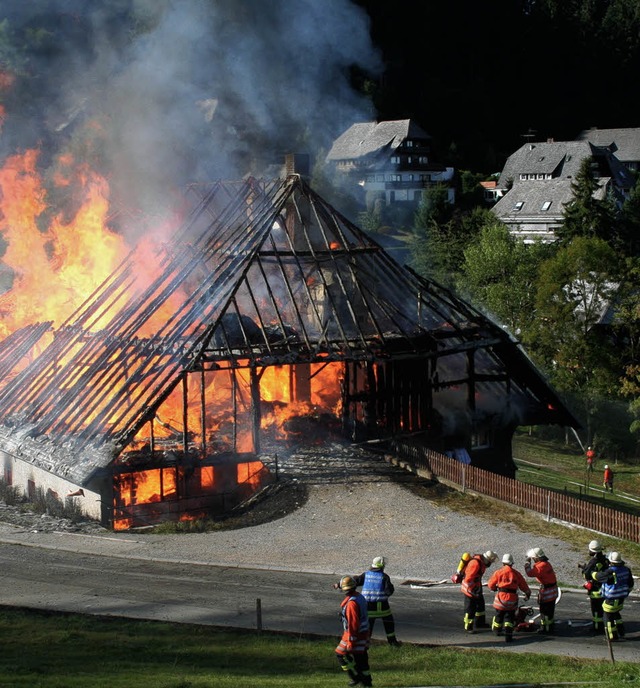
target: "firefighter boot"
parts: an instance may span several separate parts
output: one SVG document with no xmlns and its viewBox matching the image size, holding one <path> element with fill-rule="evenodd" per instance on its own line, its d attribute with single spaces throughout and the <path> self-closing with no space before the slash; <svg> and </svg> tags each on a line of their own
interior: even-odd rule
<svg viewBox="0 0 640 688">
<path fill-rule="evenodd" d="M 618 634 L 615 622 L 607 622 L 606 626 L 606 630 L 607 638 L 611 641 L 618 641 Z"/>
<path fill-rule="evenodd" d="M 474 633 L 474 619 L 469 614 L 465 614 L 464 619 L 464 628 L 465 632 L 470 633 Z"/>
<path fill-rule="evenodd" d="M 497 621 L 495 617 L 494 616 L 492 623 L 492 628 L 493 632 L 497 635 L 502 635 L 503 631 L 503 627 L 502 624 Z"/>
<path fill-rule="evenodd" d="M 475 628 L 477 629 L 486 628 L 490 627 L 486 620 L 486 617 L 484 613 L 476 613 L 475 618 Z"/>
<path fill-rule="evenodd" d="M 622 621 L 623 620 L 616 620 L 615 622 L 615 626 L 617 633 L 620 638 L 624 638 L 625 636 L 625 632 L 624 625 Z"/>
<path fill-rule="evenodd" d="M 548 616 L 542 615 L 541 614 L 540 627 L 537 632 L 540 634 L 551 634 L 551 621 Z"/>
<path fill-rule="evenodd" d="M 592 619 L 593 621 L 593 625 L 592 629 L 595 634 L 602 634 L 604 630 L 603 617 L 598 615 L 593 615 Z"/>
<path fill-rule="evenodd" d="M 505 622 L 504 626 L 505 634 L 505 643 L 509 643 L 513 641 L 513 635 L 514 627 L 512 623 L 510 622 Z"/>
</svg>

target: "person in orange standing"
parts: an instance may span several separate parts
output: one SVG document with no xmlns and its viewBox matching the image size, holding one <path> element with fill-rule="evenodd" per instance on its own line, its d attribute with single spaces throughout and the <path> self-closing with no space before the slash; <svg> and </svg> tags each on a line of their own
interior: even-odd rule
<svg viewBox="0 0 640 688">
<path fill-rule="evenodd" d="M 535 547 L 527 552 L 527 556 L 524 567 L 526 575 L 530 577 L 536 578 L 540 585 L 538 596 L 538 601 L 541 618 L 541 627 L 538 633 L 545 633 L 549 634 L 553 633 L 553 628 L 556 602 L 558 595 L 558 591 L 557 578 L 553 568 L 543 550 L 539 547 Z"/>
<path fill-rule="evenodd" d="M 498 558 L 493 551 L 489 550 L 481 554 L 475 554 L 465 562 L 462 571 L 461 591 L 465 597 L 464 630 L 469 633 L 474 633 L 476 629 L 488 627 L 485 615 L 485 602 L 482 585 L 482 577 L 489 566 Z"/>
<path fill-rule="evenodd" d="M 586 457 L 587 471 L 591 473 L 594 469 L 595 457 L 595 452 L 591 446 L 588 446 L 586 453 Z"/>
<path fill-rule="evenodd" d="M 341 639 L 335 650 L 336 656 L 343 671 L 347 672 L 351 679 L 349 686 L 355 686 L 360 684 L 364 686 L 372 686 L 372 679 L 369 666 L 368 651 L 370 643 L 370 632 L 367 609 L 367 603 L 363 595 L 356 591 L 357 586 L 356 582 L 352 576 L 345 576 L 340 580 L 339 587 L 345 594 L 340 611 L 343 631 Z"/>
<path fill-rule="evenodd" d="M 613 492 L 613 485 L 614 475 L 612 469 L 607 465 L 605 465 L 604 468 L 603 483 L 603 487 L 610 492 Z"/>
<path fill-rule="evenodd" d="M 505 553 L 502 558 L 502 567 L 494 572 L 487 584 L 489 589 L 496 593 L 493 604 L 496 611 L 492 625 L 493 631 L 498 635 L 502 635 L 504 628 L 505 642 L 512 642 L 515 623 L 515 616 L 518 606 L 518 591 L 523 591 L 526 600 L 530 599 L 531 591 L 523 575 L 513 567 L 514 560 L 510 553 Z"/>
</svg>

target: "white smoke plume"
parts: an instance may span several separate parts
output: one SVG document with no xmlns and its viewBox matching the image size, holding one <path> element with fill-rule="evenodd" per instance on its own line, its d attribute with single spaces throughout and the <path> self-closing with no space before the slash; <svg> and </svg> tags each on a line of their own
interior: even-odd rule
<svg viewBox="0 0 640 688">
<path fill-rule="evenodd" d="M 380 69 L 380 58 L 370 39 L 368 17 L 352 0 L 38 0 L 4 0 L 0 6 L 0 70 L 17 73 L 19 87 L 1 94 L 6 110 L 0 145 L 3 157 L 20 147 L 40 145 L 51 155 L 64 143 L 72 146 L 82 129 L 85 142 L 75 148 L 86 149 L 86 123 L 97 120 L 95 154 L 107 169 L 113 192 L 125 203 L 144 209 L 166 202 L 171 191 L 191 182 L 261 173 L 286 152 L 310 152 L 326 146 L 352 122 L 375 118 L 369 102 L 353 88 L 350 78 L 352 68 L 373 76 Z M 14 46 L 28 46 L 16 52 Z"/>
</svg>

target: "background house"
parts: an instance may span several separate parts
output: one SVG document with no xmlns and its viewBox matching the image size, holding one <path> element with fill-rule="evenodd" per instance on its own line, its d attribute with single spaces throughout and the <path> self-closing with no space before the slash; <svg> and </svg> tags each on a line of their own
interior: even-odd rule
<svg viewBox="0 0 640 688">
<path fill-rule="evenodd" d="M 448 188 L 448 199 L 453 204 L 455 197 L 453 182 L 454 170 L 441 164 L 434 159 L 431 136 L 410 119 L 392 121 L 356 123 L 335 140 L 326 158 L 327 163 L 333 165 L 337 171 L 347 176 L 355 189 L 361 187 L 364 202 L 373 196 L 383 198 L 386 206 L 399 203 L 418 204 L 425 189 L 434 184 L 445 184 Z"/>
<path fill-rule="evenodd" d="M 564 208 L 573 198 L 572 185 L 584 160 L 591 157 L 593 173 L 598 182 L 597 197 L 603 199 L 608 195 L 621 204 L 627 196 L 635 181 L 634 176 L 607 147 L 599 147 L 585 140 L 557 142 L 550 140 L 546 142 L 529 142 L 520 148 L 508 158 L 498 180 L 497 188 L 504 194 L 491 210 L 507 225 L 511 232 L 526 242 L 537 240 L 554 241 L 555 231 L 563 222 Z"/>
<path fill-rule="evenodd" d="M 578 135 L 577 140 L 583 140 L 600 147 L 605 147 L 609 149 L 622 164 L 630 170 L 635 172 L 640 170 L 640 128 L 628 128 L 606 129 L 591 128 L 583 131 Z"/>
</svg>

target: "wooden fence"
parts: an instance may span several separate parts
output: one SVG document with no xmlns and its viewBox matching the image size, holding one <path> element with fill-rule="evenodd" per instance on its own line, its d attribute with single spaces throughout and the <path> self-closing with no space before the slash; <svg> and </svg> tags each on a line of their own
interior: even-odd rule
<svg viewBox="0 0 640 688">
<path fill-rule="evenodd" d="M 614 537 L 640 543 L 640 517 L 628 514 L 567 495 L 529 484 L 466 464 L 424 447 L 394 441 L 391 446 L 397 457 L 404 459 L 431 477 L 459 488 L 491 497 L 545 515 L 548 520 L 555 519 L 575 524 Z"/>
</svg>

